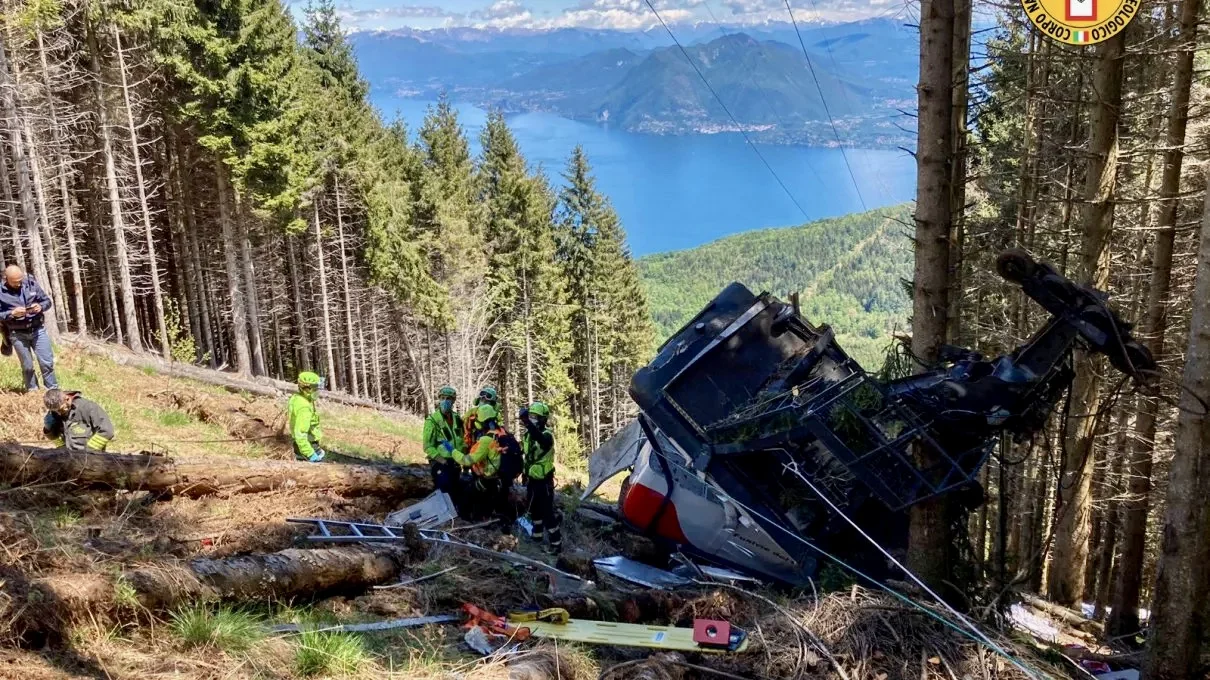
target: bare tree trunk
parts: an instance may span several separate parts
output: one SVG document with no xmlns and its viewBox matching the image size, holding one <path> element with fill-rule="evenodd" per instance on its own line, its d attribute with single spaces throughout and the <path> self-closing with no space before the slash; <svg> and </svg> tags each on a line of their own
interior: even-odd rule
<svg viewBox="0 0 1210 680">
<path fill-rule="evenodd" d="M 371 336 L 372 352 L 372 365 L 374 392 L 374 398 L 378 403 L 383 403 L 383 392 L 382 387 L 380 358 L 382 345 L 379 336 L 379 323 L 378 305 L 372 296 L 370 300 L 371 320 L 371 326 L 372 332 Z"/>
<path fill-rule="evenodd" d="M 1091 523 L 1091 479 L 1094 462 L 1093 443 L 1097 419 L 1099 385 L 1093 357 L 1078 349 L 1075 358 L 1076 375 L 1071 387 L 1073 415 L 1069 417 L 1066 438 L 1066 454 L 1060 491 L 1060 513 L 1047 587 L 1049 599 L 1067 606 L 1075 606 L 1084 589 L 1085 564 L 1088 558 Z M 1113 224 L 1113 203 L 1116 185 L 1118 145 L 1118 124 L 1122 99 L 1123 32 L 1097 46 L 1098 61 L 1094 81 L 1096 100 L 1093 105 L 1083 221 L 1083 236 L 1080 281 L 1100 289 L 1106 289 L 1109 271 L 1109 238 Z"/>
<path fill-rule="evenodd" d="M 353 309 L 354 305 L 350 289 L 349 274 L 346 253 L 342 199 L 340 186 L 339 173 L 333 173 L 336 216 L 338 230 L 338 243 L 341 268 L 345 318 L 345 333 L 348 340 L 348 371 L 349 383 L 348 388 L 351 394 L 360 394 L 357 367 L 357 355 L 353 323 Z M 325 294 L 325 303 L 328 298 Z"/>
<path fill-rule="evenodd" d="M 13 197 L 10 179 L 7 154 L 0 147 L 0 186 L 3 190 L 3 196 L 6 206 L 13 206 L 9 224 L 10 228 L 10 237 L 14 253 L 14 261 L 24 270 L 27 266 L 19 225 L 18 214 L 16 208 L 17 203 Z"/>
<path fill-rule="evenodd" d="M 1117 498 L 1121 486 L 1120 482 L 1124 456 L 1120 454 L 1125 450 L 1128 428 L 1127 416 L 1124 410 L 1120 417 L 1120 429 L 1113 459 L 1113 466 L 1106 482 L 1109 500 L 1103 518 L 1103 529 L 1097 559 L 1090 560 L 1090 564 L 1095 564 L 1095 570 L 1086 578 L 1089 582 L 1086 589 L 1092 593 L 1094 605 L 1094 620 L 1103 620 L 1109 596 L 1109 576 L 1113 568 L 1118 540 L 1118 529 L 1121 519 L 1120 504 Z"/>
<path fill-rule="evenodd" d="M 1184 369 L 1174 453 L 1170 468 L 1167 504 L 1149 628 L 1149 652 L 1143 676 L 1151 680 L 1173 680 L 1194 677 L 1201 650 L 1204 606 L 1210 575 L 1210 538 L 1207 534 L 1210 506 L 1206 501 L 1210 488 L 1210 420 L 1204 405 L 1210 401 L 1210 192 L 1207 192 L 1202 223 L 1188 344 Z"/>
<path fill-rule="evenodd" d="M 1182 0 L 1180 15 L 1179 49 L 1174 66 L 1174 81 L 1167 121 L 1167 129 L 1150 283 L 1147 290 L 1147 309 L 1143 333 L 1147 345 L 1156 361 L 1162 359 L 1167 322 L 1166 315 L 1171 279 L 1176 222 L 1193 72 L 1197 22 L 1202 0 Z M 1135 633 L 1140 628 L 1138 614 L 1142 584 L 1156 426 L 1159 404 L 1156 400 L 1146 399 L 1137 415 L 1128 471 L 1129 495 L 1123 510 L 1123 545 L 1106 631 L 1108 635 L 1119 636 Z"/>
<path fill-rule="evenodd" d="M 142 346 L 136 313 L 134 296 L 119 187 L 117 181 L 113 145 L 108 117 L 108 108 L 104 94 L 101 68 L 99 62 L 99 49 L 93 29 L 90 24 L 87 33 L 98 116 L 98 133 L 101 139 L 112 225 L 114 233 L 114 245 L 121 290 L 122 306 L 122 317 L 125 321 L 127 345 L 139 352 Z"/>
<path fill-rule="evenodd" d="M 53 288 L 53 283 L 49 278 L 40 230 L 40 217 L 34 193 L 34 182 L 30 158 L 27 157 L 22 135 L 22 115 L 18 108 L 15 97 L 16 89 L 11 77 L 10 65 L 4 45 L 0 43 L 0 89 L 3 93 L 0 97 L 0 106 L 3 106 L 5 116 L 12 122 L 10 129 L 10 143 L 16 168 L 18 192 L 31 253 L 34 277 L 45 286 Z M 55 310 L 47 311 L 47 329 L 52 336 L 56 333 Z"/>
<path fill-rule="evenodd" d="M 215 162 L 217 193 L 216 200 L 218 205 L 222 232 L 224 257 L 232 315 L 232 333 L 236 354 L 236 369 L 242 375 L 250 375 L 252 371 L 251 355 L 249 345 L 247 318 L 247 302 L 241 289 L 241 268 L 239 264 L 239 241 L 234 227 L 229 203 L 230 191 L 225 164 L 220 159 Z"/>
<path fill-rule="evenodd" d="M 255 268 L 250 238 L 250 223 L 251 217 L 246 209 L 245 201 L 237 199 L 238 207 L 237 211 L 239 235 L 240 255 L 246 295 L 249 327 L 248 329 L 251 346 L 252 371 L 254 375 L 266 375 L 258 287 L 256 283 Z"/>
<path fill-rule="evenodd" d="M 210 289 L 206 281 L 193 206 L 190 183 L 183 181 L 181 174 L 181 166 L 187 166 L 187 152 L 178 142 L 177 146 L 182 152 L 176 155 L 177 165 L 177 176 L 180 183 L 185 223 L 185 237 L 188 253 L 188 259 L 195 288 L 195 296 L 199 302 L 198 319 L 202 335 L 202 354 L 209 354 L 209 365 L 213 368 L 217 366 L 218 344 L 212 320 Z"/>
<path fill-rule="evenodd" d="M 150 272 L 155 316 L 161 353 L 166 359 L 171 357 L 170 346 L 165 319 L 164 308 L 155 243 L 155 238 L 151 220 L 151 213 L 147 198 L 142 168 L 141 154 L 130 96 L 130 89 L 127 78 L 124 51 L 121 44 L 121 36 L 116 26 L 111 26 L 118 63 L 118 70 L 130 139 L 131 150 L 141 214 L 146 242 L 149 268 Z"/>
<path fill-rule="evenodd" d="M 301 275 L 297 261 L 295 241 L 295 236 L 288 234 L 285 237 L 287 248 L 287 262 L 292 289 L 292 301 L 294 322 L 298 335 L 299 346 L 295 350 L 296 363 L 299 370 L 311 369 L 312 365 L 308 349 L 311 345 L 308 324 L 303 311 L 302 296 L 299 283 Z"/>
<path fill-rule="evenodd" d="M 920 22 L 920 79 L 918 90 L 917 186 L 913 307 L 912 352 L 926 362 L 935 360 L 939 348 L 947 340 L 950 237 L 954 212 L 951 182 L 953 177 L 954 120 L 951 90 L 954 67 L 955 0 L 922 0 Z M 908 566 L 926 583 L 939 586 L 950 576 L 950 541 L 947 504 L 940 498 L 917 504 L 911 508 L 908 553 Z M 919 446 L 916 452 L 917 462 L 923 467 L 930 467 L 938 454 Z"/>
<path fill-rule="evenodd" d="M 180 152 L 173 126 L 167 126 L 166 133 L 167 137 L 164 152 L 164 168 L 167 205 L 173 206 L 170 218 L 170 228 L 173 235 L 178 258 L 176 270 L 179 278 L 178 287 L 186 302 L 190 336 L 196 340 L 197 351 L 193 360 L 200 361 L 208 345 L 207 340 L 203 337 L 200 314 L 199 286 L 195 278 L 195 268 L 189 245 L 189 236 L 187 232 L 191 227 L 186 225 L 185 210 L 186 201 L 178 168 L 179 158 L 173 157 Z"/>
<path fill-rule="evenodd" d="M 19 116 L 13 120 L 13 124 L 22 130 L 29 170 L 39 219 L 26 227 L 36 224 L 37 228 L 30 231 L 31 256 L 33 261 L 36 276 L 46 289 L 53 301 L 52 310 L 46 314 L 46 329 L 53 339 L 66 328 L 63 323 L 70 313 L 59 314 L 59 310 L 65 310 L 63 294 L 64 284 L 59 266 L 57 248 L 51 226 L 51 218 L 44 190 L 45 180 L 38 152 L 38 144 L 28 117 L 18 110 Z M 15 91 L 20 93 L 22 85 L 22 76 L 19 60 L 15 59 L 9 63 Z"/>
<path fill-rule="evenodd" d="M 63 211 L 64 228 L 67 238 L 77 326 L 79 334 L 87 334 L 87 325 L 84 308 L 84 297 L 79 254 L 77 247 L 72 202 L 69 189 L 71 171 L 67 161 L 67 155 L 63 149 L 63 140 L 49 74 L 49 67 L 42 33 L 39 29 L 36 33 L 43 85 L 47 93 L 52 136 L 59 173 L 58 181 Z M 64 306 L 62 318 L 66 321 L 70 316 L 68 311 Z"/>
<path fill-rule="evenodd" d="M 321 299 L 319 303 L 322 311 L 324 342 L 325 369 L 328 377 L 329 389 L 337 389 L 330 314 L 330 299 L 328 291 L 325 262 L 317 197 L 314 204 L 314 225 L 319 272 L 320 292 Z"/>
<path fill-rule="evenodd" d="M 949 284 L 951 294 L 947 296 L 947 333 L 951 342 L 961 343 L 962 324 L 960 302 L 963 298 L 963 261 L 965 234 L 966 181 L 967 177 L 969 59 L 971 43 L 972 0 L 954 0 L 955 10 L 953 29 L 953 49 L 951 85 L 952 144 L 951 177 L 949 186 L 951 193 L 949 204 L 953 213 L 949 244 L 950 252 L 948 265 L 950 269 Z"/>
</svg>

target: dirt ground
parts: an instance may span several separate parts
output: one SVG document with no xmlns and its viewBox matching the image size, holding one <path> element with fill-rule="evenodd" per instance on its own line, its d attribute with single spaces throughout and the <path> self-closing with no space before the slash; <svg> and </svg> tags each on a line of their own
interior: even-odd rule
<svg viewBox="0 0 1210 680">
<path fill-rule="evenodd" d="M 652 546 L 615 525 L 580 519 L 572 494 L 564 498 L 566 552 L 557 562 L 526 537 L 504 536 L 493 526 L 457 530 L 458 536 L 496 550 L 514 550 L 593 580 L 594 589 L 574 594 L 554 592 L 548 575 L 437 545 L 403 571 L 401 581 L 440 574 L 412 585 L 276 602 L 212 602 L 189 604 L 172 611 L 146 611 L 118 580 L 100 605 L 83 612 L 37 611 L 36 616 L 55 620 L 36 636 L 22 631 L 16 623 L 34 612 L 21 610 L 21 589 L 37 579 L 86 575 L 113 576 L 138 567 L 178 564 L 193 558 L 260 554 L 306 545 L 306 528 L 284 522 L 288 516 L 380 521 L 399 504 L 372 498 L 348 499 L 327 491 L 293 490 L 256 494 L 160 499 L 143 492 L 78 490 L 67 483 L 13 487 L 0 480 L 0 678 L 275 678 L 336 677 L 582 679 L 650 678 L 664 680 L 722 677 L 949 680 L 1019 678 L 1024 673 L 928 615 L 885 596 L 847 587 L 828 593 L 764 590 L 753 594 L 715 585 L 678 593 L 648 592 L 593 571 L 592 558 L 612 554 L 648 557 Z M 160 451 L 167 454 L 289 458 L 289 442 L 280 434 L 283 400 L 233 394 L 217 388 L 114 365 L 101 357 L 69 352 L 60 357 L 62 382 L 103 403 L 118 424 L 117 451 Z M 513 654 L 483 658 L 463 644 L 463 630 L 456 624 L 369 633 L 268 634 L 267 626 L 282 623 L 325 625 L 456 612 L 465 601 L 501 613 L 514 609 L 558 604 L 582 618 L 685 626 L 697 618 L 724 618 L 750 632 L 750 650 L 736 655 L 656 654 L 624 648 L 526 642 Z M 352 461 L 419 462 L 417 419 L 325 404 L 322 417 L 333 448 Z M 0 362 L 0 440 L 39 441 L 42 414 L 38 395 L 19 395 L 12 362 Z M 1026 646 L 1001 638 L 1000 643 L 1033 666 L 1059 674 Z"/>
</svg>

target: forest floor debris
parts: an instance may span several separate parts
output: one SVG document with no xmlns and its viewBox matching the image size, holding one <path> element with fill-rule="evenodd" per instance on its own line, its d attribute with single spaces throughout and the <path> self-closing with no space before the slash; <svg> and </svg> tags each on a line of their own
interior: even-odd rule
<svg viewBox="0 0 1210 680">
<path fill-rule="evenodd" d="M 968 675 L 985 680 L 1025 677 L 1011 665 L 928 616 L 889 597 L 859 589 L 820 594 L 759 590 L 759 598 L 722 584 L 661 593 L 634 586 L 595 571 L 592 559 L 613 555 L 649 561 L 656 552 L 650 542 L 608 521 L 580 517 L 575 487 L 564 495 L 566 553 L 555 562 L 524 536 L 503 536 L 493 526 L 458 526 L 455 536 L 490 550 L 519 554 L 599 584 L 595 591 L 551 594 L 549 575 L 451 545 L 430 544 L 426 560 L 404 566 L 378 589 L 364 588 L 321 598 L 245 599 L 225 603 L 180 601 L 163 610 L 147 603 L 117 574 L 170 568 L 198 558 L 217 559 L 320 548 L 305 542 L 306 529 L 283 521 L 292 516 L 378 522 L 405 503 L 372 496 L 349 498 L 329 490 L 295 489 L 193 498 L 160 496 L 141 491 L 86 490 L 64 481 L 13 486 L 0 478 L 0 621 L 28 617 L 30 584 L 50 579 L 80 589 L 71 597 L 100 598 L 103 604 L 32 637 L 11 626 L 0 628 L 0 678 L 296 678 L 338 675 L 355 678 L 498 678 L 591 680 L 610 668 L 629 663 L 606 677 L 715 678 L 695 665 L 744 678 L 872 677 L 878 680 L 950 680 Z M 66 351 L 61 358 L 64 382 L 100 400 L 120 424 L 116 451 L 157 447 L 177 456 L 235 455 L 247 458 L 288 459 L 288 444 L 275 437 L 254 443 L 237 440 L 220 419 L 198 415 L 195 405 L 272 424 L 281 407 L 274 398 L 248 396 L 109 363 L 107 359 Z M 750 632 L 750 649 L 742 655 L 658 657 L 645 650 L 531 641 L 516 653 L 483 658 L 466 648 L 457 623 L 356 633 L 322 628 L 447 613 L 471 601 L 498 611 L 557 606 L 582 619 L 688 626 L 697 618 L 724 619 Z M 335 404 L 325 411 L 325 427 L 342 448 L 365 460 L 421 462 L 415 420 Z M 16 393 L 18 378 L 8 361 L 0 363 L 0 440 L 38 441 L 41 408 L 34 397 Z M 1000 643 L 1055 675 L 1063 672 L 1027 644 L 1004 639 Z M 297 626 L 300 632 L 268 635 L 269 626 Z M 164 391 L 186 394 L 185 399 L 165 402 Z"/>
</svg>

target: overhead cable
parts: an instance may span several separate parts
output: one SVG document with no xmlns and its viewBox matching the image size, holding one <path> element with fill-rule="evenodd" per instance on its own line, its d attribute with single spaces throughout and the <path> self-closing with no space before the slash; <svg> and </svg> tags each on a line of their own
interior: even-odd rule
<svg viewBox="0 0 1210 680">
<path fill-rule="evenodd" d="M 787 186 L 766 159 L 759 149 L 751 140 L 741 125 L 726 105 L 697 65 L 680 42 L 654 6 L 651 0 L 644 0 L 651 11 L 677 46 L 684 57 L 743 137 L 748 147 L 752 149 L 787 196 L 803 216 L 805 220 L 810 220 L 810 216 L 790 191 Z"/>
<path fill-rule="evenodd" d="M 811 60 L 791 7 L 788 0 L 784 0 L 785 4 L 819 96 L 835 138 L 840 149 L 844 163 L 864 211 L 868 210 L 857 182 L 844 145 L 840 138 L 839 134 Z"/>
</svg>

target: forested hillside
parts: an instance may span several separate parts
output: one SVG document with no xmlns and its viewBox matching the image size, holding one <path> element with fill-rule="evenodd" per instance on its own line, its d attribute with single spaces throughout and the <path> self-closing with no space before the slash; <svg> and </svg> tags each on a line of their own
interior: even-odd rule
<svg viewBox="0 0 1210 680">
<path fill-rule="evenodd" d="M 1073 355 L 1074 380 L 1042 435 L 1004 443 L 983 477 L 991 502 L 970 516 L 970 545 L 951 535 L 945 502 L 921 504 L 914 512 L 908 565 L 934 584 L 953 577 L 962 549 L 973 547 L 974 562 L 1000 595 L 1013 589 L 1033 590 L 1064 606 L 1092 605 L 1094 618 L 1105 621 L 1104 643 L 1116 648 L 1148 644 L 1144 678 L 1203 677 L 1210 536 L 1206 499 L 1210 489 L 1210 421 L 1207 417 L 1210 289 L 1210 206 L 1205 203 L 1207 147 L 1205 70 L 1206 6 L 1201 0 L 1178 0 L 1140 4 L 1129 26 L 1095 45 L 1066 45 L 1040 34 L 1017 5 L 999 8 L 996 29 L 972 41 L 971 17 L 981 15 L 980 3 L 925 2 L 921 8 L 921 65 L 912 353 L 924 363 L 935 361 L 944 343 L 974 346 L 990 354 L 1026 344 L 1049 315 L 992 274 L 995 256 L 1006 247 L 1023 247 L 1082 284 L 1102 289 L 1159 362 L 1159 372 L 1120 371 L 1078 348 Z M 1150 606 L 1151 618 L 1144 623 L 1141 608 Z"/>
<path fill-rule="evenodd" d="M 6 4 L 0 44 L 3 128 L 0 146 L 0 258 L 25 266 L 54 297 L 52 330 L 88 333 L 185 361 L 289 378 L 305 368 L 323 372 L 331 388 L 426 411 L 439 385 L 454 384 L 468 402 L 485 382 L 499 386 L 510 410 L 532 399 L 547 399 L 561 417 L 563 452 L 574 453 L 619 421 L 628 374 L 651 344 L 645 306 L 617 217 L 594 188 L 587 159 L 578 149 L 557 181 L 530 171 L 502 117 L 495 114 L 483 132 L 481 157 L 473 159 L 455 113 L 444 101 L 420 121 L 382 121 L 373 110 L 332 0 L 309 5 L 301 32 L 280 0 L 199 3 L 32 0 Z"/>
<path fill-rule="evenodd" d="M 638 263 L 659 338 L 668 337 L 702 308 L 728 283 L 739 280 L 755 292 L 768 291 L 785 300 L 790 292 L 800 292 L 801 309 L 811 322 L 832 324 L 843 347 L 869 370 L 878 370 L 894 332 L 905 333 L 911 304 L 902 282 L 911 278 L 911 243 L 905 234 L 912 207 L 905 205 L 814 222 L 796 227 L 756 231 L 739 234 L 693 249 L 644 257 Z"/>
</svg>

